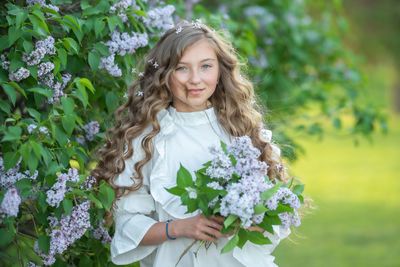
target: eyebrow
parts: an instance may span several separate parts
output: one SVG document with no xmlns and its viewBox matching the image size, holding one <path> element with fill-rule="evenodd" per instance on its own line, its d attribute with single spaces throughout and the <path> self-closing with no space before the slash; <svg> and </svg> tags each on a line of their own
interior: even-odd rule
<svg viewBox="0 0 400 267">
<path fill-rule="evenodd" d="M 207 58 L 202 60 L 199 62 L 210 61 L 216 61 L 216 59 L 212 58 Z M 185 62 L 180 61 L 180 62 L 177 63 L 179 64 L 190 64 Z"/>
</svg>

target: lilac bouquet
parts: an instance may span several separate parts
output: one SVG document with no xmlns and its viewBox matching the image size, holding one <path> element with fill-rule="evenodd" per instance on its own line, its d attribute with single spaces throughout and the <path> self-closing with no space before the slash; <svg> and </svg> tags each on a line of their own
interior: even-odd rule
<svg viewBox="0 0 400 267">
<path fill-rule="evenodd" d="M 295 184 L 293 178 L 287 185 L 274 178 L 273 182 L 266 173 L 269 167 L 264 161 L 259 161 L 260 151 L 252 145 L 251 139 L 247 136 L 235 137 L 230 145 L 221 142 L 221 147 L 214 147 L 210 149 L 214 156 L 212 160 L 203 164 L 204 168 L 195 171 L 196 180 L 194 181 L 189 171 L 181 165 L 177 175 L 177 186 L 166 190 L 180 197 L 183 205 L 187 207 L 187 214 L 200 209 L 208 217 L 212 215 L 220 215 L 226 217 L 221 233 L 226 234 L 236 231 L 232 239 L 222 248 L 221 253 L 226 253 L 237 247 L 242 248 L 247 241 L 260 245 L 271 244 L 269 238 L 259 231 L 249 231 L 249 227 L 256 226 L 274 234 L 272 225 L 280 225 L 285 228 L 292 226 L 300 226 L 300 219 L 297 211 L 304 202 L 302 194 L 304 188 L 304 184 Z M 280 168 L 282 166 L 274 166 Z"/>
</svg>

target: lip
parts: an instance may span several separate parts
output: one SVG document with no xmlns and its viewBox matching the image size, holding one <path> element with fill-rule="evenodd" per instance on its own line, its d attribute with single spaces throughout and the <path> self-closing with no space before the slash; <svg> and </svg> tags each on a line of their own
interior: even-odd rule
<svg viewBox="0 0 400 267">
<path fill-rule="evenodd" d="M 204 88 L 200 89 L 194 88 L 196 89 L 189 89 L 188 91 L 190 95 L 198 95 L 202 93 L 205 89 Z"/>
</svg>

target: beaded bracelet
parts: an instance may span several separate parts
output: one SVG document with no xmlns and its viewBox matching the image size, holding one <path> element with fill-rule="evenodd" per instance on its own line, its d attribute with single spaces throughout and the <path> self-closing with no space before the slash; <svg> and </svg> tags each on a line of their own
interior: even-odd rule
<svg viewBox="0 0 400 267">
<path fill-rule="evenodd" d="M 173 220 L 169 219 L 166 221 L 166 237 L 167 235 L 168 239 L 173 240 L 177 239 L 172 237 L 168 234 L 168 223 L 172 221 Z"/>
</svg>

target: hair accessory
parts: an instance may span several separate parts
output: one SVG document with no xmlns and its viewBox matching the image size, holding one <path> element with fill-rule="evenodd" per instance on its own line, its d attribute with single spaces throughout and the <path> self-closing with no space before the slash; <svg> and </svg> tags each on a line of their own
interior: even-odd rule
<svg viewBox="0 0 400 267">
<path fill-rule="evenodd" d="M 144 92 L 143 94 L 143 91 L 137 91 L 136 94 L 138 96 L 143 96 Z"/>
<path fill-rule="evenodd" d="M 157 62 L 156 61 L 153 63 L 153 67 L 156 68 L 159 66 Z"/>
<path fill-rule="evenodd" d="M 193 28 L 199 28 L 200 29 L 202 24 L 201 19 L 197 19 L 194 21 L 192 21 L 192 24 Z"/>
<path fill-rule="evenodd" d="M 145 76 L 144 75 L 144 73 L 143 72 L 139 72 L 138 76 L 141 77 Z"/>
<path fill-rule="evenodd" d="M 136 72 L 136 68 L 132 68 L 131 73 L 135 73 Z"/>
<path fill-rule="evenodd" d="M 171 237 L 168 233 L 168 223 L 172 221 L 173 220 L 169 219 L 166 221 L 166 234 L 167 238 L 171 240 L 175 240 L 176 238 Z"/>
<path fill-rule="evenodd" d="M 180 25 L 176 30 L 176 34 L 179 34 L 183 29 Z"/>
<path fill-rule="evenodd" d="M 148 63 L 153 63 L 153 59 L 150 59 L 149 58 Z"/>
</svg>

